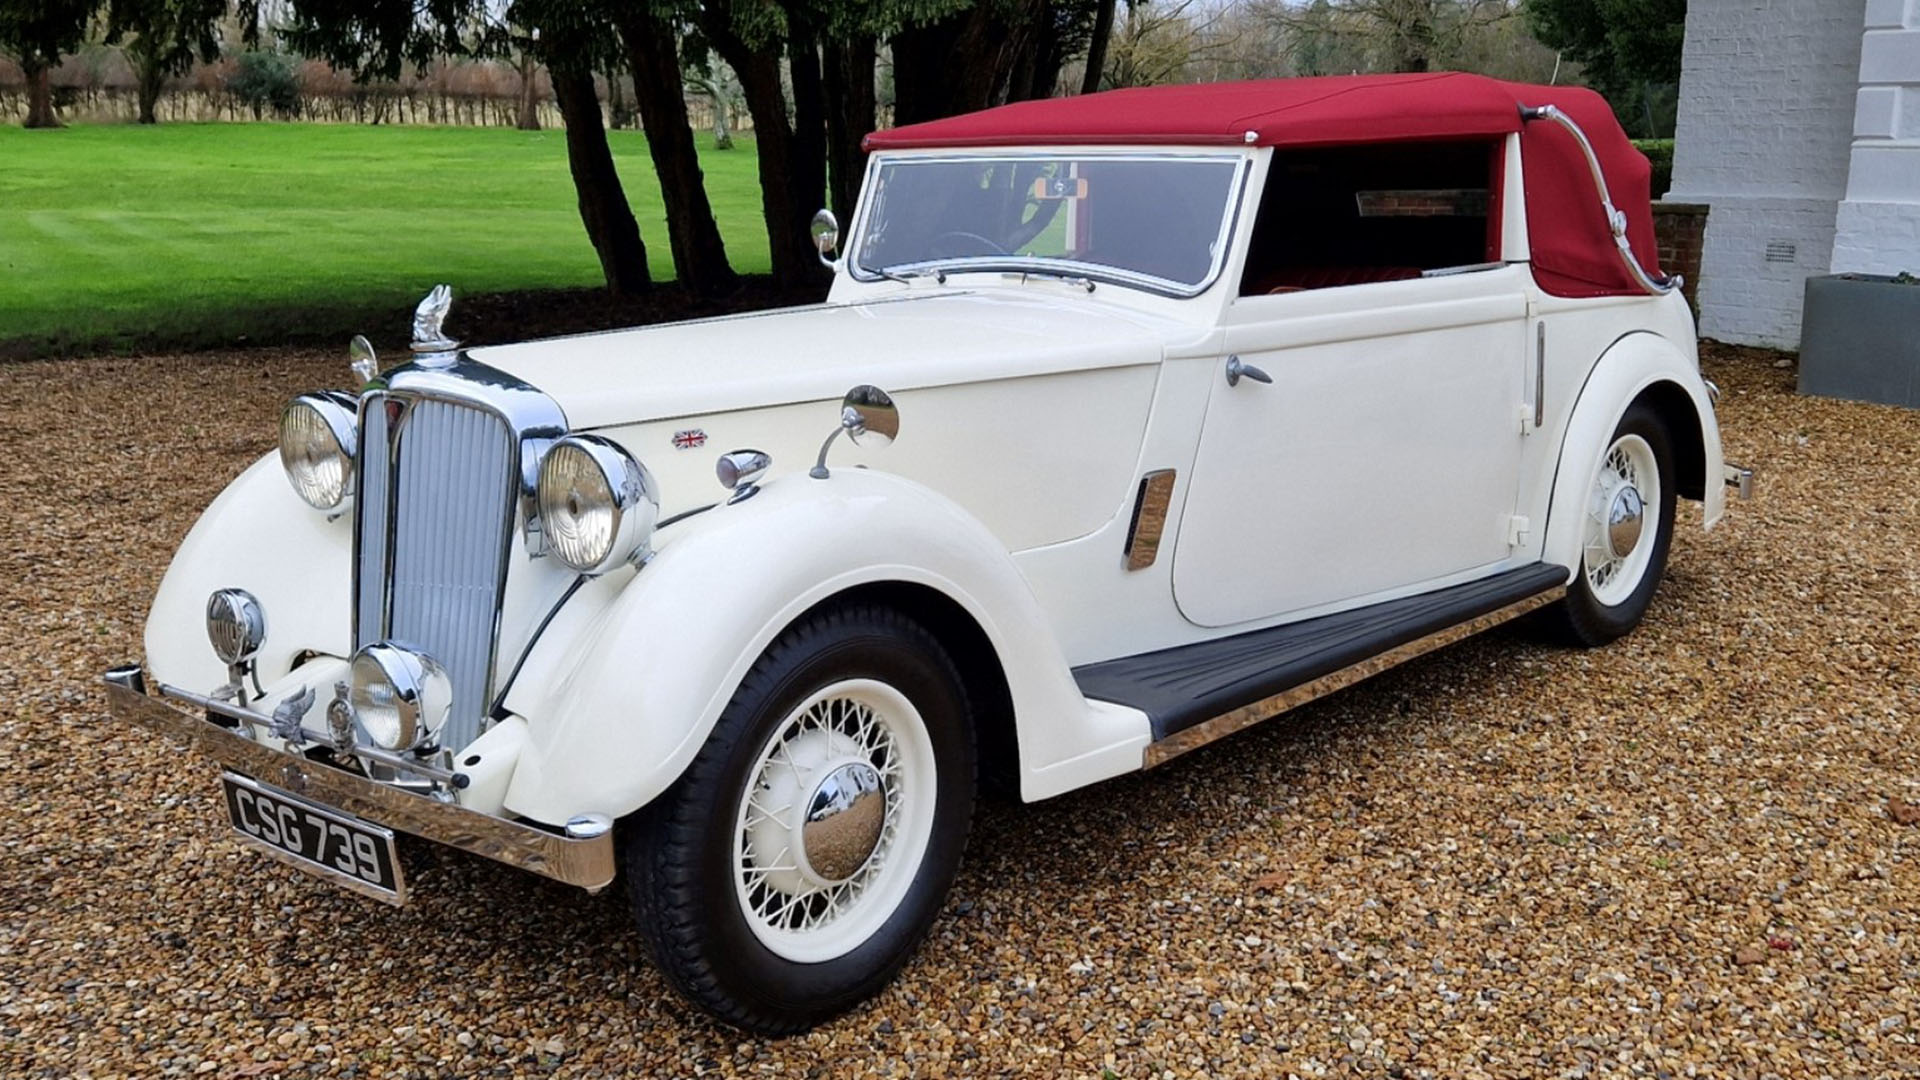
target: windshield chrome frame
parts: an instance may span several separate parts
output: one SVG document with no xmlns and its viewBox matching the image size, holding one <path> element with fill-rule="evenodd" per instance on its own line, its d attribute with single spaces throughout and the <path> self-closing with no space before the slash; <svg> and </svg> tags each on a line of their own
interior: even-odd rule
<svg viewBox="0 0 1920 1080">
<path fill-rule="evenodd" d="M 1080 278 L 1132 288 L 1162 296 L 1181 299 L 1202 295 L 1217 283 L 1229 258 L 1250 172 L 1251 156 L 1239 151 L 1205 147 L 1188 150 L 1148 150 L 1121 148 L 995 148 L 991 152 L 883 153 L 873 154 L 866 182 L 870 193 L 880 170 L 887 165 L 1015 161 L 1034 158 L 1063 159 L 1104 158 L 1131 161 L 1204 161 L 1231 162 L 1235 168 L 1212 247 L 1212 258 L 1206 275 L 1194 285 L 1103 264 L 1064 258 L 1000 255 L 932 259 L 889 266 L 883 272 L 862 266 L 858 260 L 876 200 L 864 195 L 849 233 L 844 264 L 851 279 L 867 284 L 889 280 L 888 275 L 997 273 Z"/>
</svg>

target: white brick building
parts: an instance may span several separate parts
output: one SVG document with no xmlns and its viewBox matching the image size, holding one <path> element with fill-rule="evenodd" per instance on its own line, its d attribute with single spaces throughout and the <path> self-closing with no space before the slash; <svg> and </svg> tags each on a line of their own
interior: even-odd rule
<svg viewBox="0 0 1920 1080">
<path fill-rule="evenodd" d="M 1694 0 L 1688 5 L 1673 184 L 1666 200 L 1709 205 L 1699 297 L 1702 335 L 1732 342 L 1797 348 L 1805 278 L 1831 272 L 1920 273 L 1920 0 Z"/>
</svg>

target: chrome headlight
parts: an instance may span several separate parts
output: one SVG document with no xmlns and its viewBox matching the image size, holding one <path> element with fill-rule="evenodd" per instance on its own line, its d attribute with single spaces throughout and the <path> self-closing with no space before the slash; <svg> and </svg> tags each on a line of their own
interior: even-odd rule
<svg viewBox="0 0 1920 1080">
<path fill-rule="evenodd" d="M 391 751 L 410 750 L 426 743 L 444 726 L 453 700 L 450 680 L 442 667 L 428 656 L 382 642 L 364 647 L 351 660 L 349 675 L 349 701 L 355 718 L 375 745 Z"/>
<path fill-rule="evenodd" d="M 323 512 L 338 510 L 352 494 L 355 455 L 357 451 L 357 420 L 355 399 L 344 393 L 324 392 L 297 396 L 283 411 L 280 423 L 280 457 L 291 484 L 304 501 Z"/>
<path fill-rule="evenodd" d="M 564 438 L 547 450 L 538 473 L 537 497 L 541 527 L 550 551 L 570 568 L 585 574 L 601 574 L 644 554 L 658 516 L 658 498 L 652 477 L 638 461 L 612 441 L 591 434 Z"/>
<path fill-rule="evenodd" d="M 256 598 L 244 590 L 235 588 L 223 588 L 211 594 L 207 603 L 206 618 L 208 636 L 216 655 L 230 667 L 252 660 L 263 643 L 266 630 L 263 610 Z"/>
</svg>

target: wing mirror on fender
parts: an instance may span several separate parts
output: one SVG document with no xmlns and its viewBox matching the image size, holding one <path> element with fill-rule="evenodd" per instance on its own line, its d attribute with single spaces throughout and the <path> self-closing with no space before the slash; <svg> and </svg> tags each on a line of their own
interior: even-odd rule
<svg viewBox="0 0 1920 1080">
<path fill-rule="evenodd" d="M 838 270 L 838 260 L 833 257 L 838 245 L 840 228 L 836 217 L 831 210 L 823 208 L 814 215 L 809 228 L 810 235 L 818 253 L 821 263 L 831 270 Z"/>
<path fill-rule="evenodd" d="M 891 396 L 876 386 L 863 384 L 852 388 L 843 398 L 840 423 L 823 443 L 816 464 L 808 474 L 814 479 L 826 479 L 830 474 L 825 461 L 835 439 L 844 431 L 856 445 L 879 448 L 889 445 L 897 436 L 899 429 L 899 413 Z"/>
</svg>

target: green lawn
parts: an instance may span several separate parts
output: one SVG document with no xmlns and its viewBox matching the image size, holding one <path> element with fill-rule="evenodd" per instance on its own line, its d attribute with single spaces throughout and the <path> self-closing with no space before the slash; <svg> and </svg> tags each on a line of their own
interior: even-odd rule
<svg viewBox="0 0 1920 1080">
<path fill-rule="evenodd" d="M 356 313 L 403 308 L 437 282 L 450 282 L 458 294 L 600 284 L 599 266 L 578 217 L 561 131 L 266 123 L 77 127 L 49 132 L 0 127 L 0 338 L 36 352 L 130 341 L 197 344 L 247 337 L 261 341 L 335 330 Z M 704 151 L 706 182 L 734 267 L 743 272 L 764 272 L 769 266 L 752 143 L 741 139 L 731 152 Z M 673 274 L 661 203 L 642 134 L 622 131 L 609 134 L 657 279 Z"/>
</svg>

